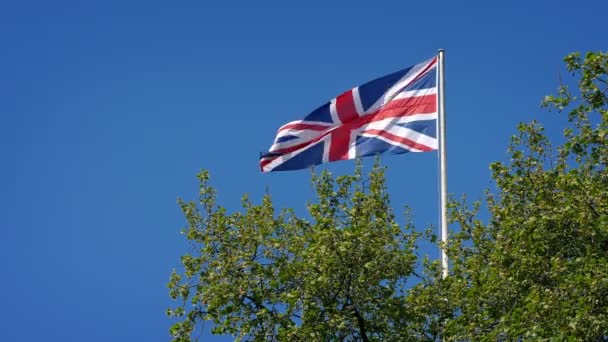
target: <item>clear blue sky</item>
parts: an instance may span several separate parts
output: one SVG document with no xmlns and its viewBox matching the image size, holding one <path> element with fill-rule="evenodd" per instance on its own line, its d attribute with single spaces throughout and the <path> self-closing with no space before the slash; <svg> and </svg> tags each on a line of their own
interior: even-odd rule
<svg viewBox="0 0 608 342">
<path fill-rule="evenodd" d="M 300 117 L 348 88 L 431 57 L 440 48 L 446 49 L 449 191 L 458 196 L 465 192 L 475 199 L 490 184 L 488 163 L 505 158 L 506 145 L 518 122 L 536 118 L 558 131 L 558 116 L 538 110 L 541 98 L 555 89 L 563 66 L 561 58 L 569 52 L 606 49 L 606 1 L 596 0 L 574 3 L 566 1 L 436 2 L 426 1 L 243 1 L 239 2 L 183 1 L 4 1 L 0 6 L 0 182 L 0 272 L 0 341 L 166 341 L 170 322 L 163 313 L 172 303 L 166 291 L 167 279 L 188 246 L 179 232 L 185 223 L 175 201 L 178 196 L 193 200 L 197 193 L 195 175 L 200 168 L 209 169 L 223 205 L 234 211 L 243 192 L 258 200 L 268 186 L 279 207 L 294 207 L 303 214 L 305 201 L 312 199 L 308 171 L 260 174 L 257 154 L 269 146 L 279 125 Z M 436 155 L 432 153 L 384 157 L 394 208 L 409 204 L 421 228 L 437 221 Z M 353 171 L 353 162 L 339 162 L 325 167 L 338 175 Z M 203 336 L 206 341 L 224 341 L 230 338 Z"/>
</svg>

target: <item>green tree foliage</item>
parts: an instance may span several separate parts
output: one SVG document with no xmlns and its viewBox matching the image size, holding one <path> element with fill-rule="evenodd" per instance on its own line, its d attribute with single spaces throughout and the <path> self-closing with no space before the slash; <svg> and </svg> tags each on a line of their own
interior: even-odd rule
<svg viewBox="0 0 608 342">
<path fill-rule="evenodd" d="M 416 288 L 414 300 L 423 306 L 441 302 L 425 315 L 442 325 L 443 340 L 555 340 L 608 341 L 608 170 L 608 53 L 588 53 L 583 57 L 576 53 L 564 58 L 568 69 L 578 81 L 576 92 L 562 84 L 555 96 L 546 96 L 543 105 L 559 112 L 567 112 L 569 125 L 564 131 L 564 142 L 554 148 L 538 122 L 519 125 L 519 134 L 513 137 L 509 150 L 510 160 L 506 163 L 493 163 L 491 169 L 496 190 L 485 194 L 489 218 L 487 225 L 479 219 L 479 202 L 469 206 L 466 200 L 452 204 L 451 219 L 460 228 L 451 241 L 449 252 L 453 264 L 450 277 L 441 281 L 436 269 L 430 268 L 430 279 Z"/>
<path fill-rule="evenodd" d="M 179 202 L 188 222 L 184 233 L 192 243 L 192 253 L 182 256 L 183 272 L 173 272 L 169 286 L 171 296 L 183 304 L 168 311 L 179 320 L 170 330 L 175 341 L 189 341 L 198 323 L 210 320 L 213 333 L 233 335 L 237 340 L 260 341 L 401 341 L 429 339 L 416 333 L 427 321 L 406 306 L 407 279 L 413 275 L 416 262 L 416 240 L 420 237 L 411 224 L 406 210 L 406 225 L 402 228 L 396 223 L 385 186 L 383 169 L 376 165 L 367 177 L 358 166 L 354 175 L 334 178 L 326 172 L 312 178 L 318 199 L 308 205 L 309 219 L 297 217 L 293 210 L 276 211 L 269 195 L 264 197 L 261 204 L 255 205 L 245 196 L 242 201 L 242 211 L 230 214 L 216 203 L 215 191 L 209 186 L 207 172 L 200 172 L 200 197 L 198 203 Z"/>
</svg>

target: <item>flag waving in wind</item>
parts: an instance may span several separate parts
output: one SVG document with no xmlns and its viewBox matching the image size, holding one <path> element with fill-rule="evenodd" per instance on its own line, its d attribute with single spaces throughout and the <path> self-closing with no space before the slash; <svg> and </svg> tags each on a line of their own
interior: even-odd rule
<svg viewBox="0 0 608 342">
<path fill-rule="evenodd" d="M 280 127 L 269 152 L 262 154 L 260 161 L 262 172 L 280 171 L 300 169 L 323 163 L 379 154 L 384 152 L 399 153 L 432 151 L 438 148 L 436 129 L 437 125 L 437 56 L 424 62 L 369 82 L 345 92 L 310 113 L 302 120 L 292 121 Z"/>
</svg>

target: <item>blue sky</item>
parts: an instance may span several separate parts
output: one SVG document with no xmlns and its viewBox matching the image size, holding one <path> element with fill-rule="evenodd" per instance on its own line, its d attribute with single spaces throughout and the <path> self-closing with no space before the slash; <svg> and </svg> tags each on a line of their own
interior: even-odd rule
<svg viewBox="0 0 608 342">
<path fill-rule="evenodd" d="M 449 193 L 479 198 L 482 190 L 490 186 L 488 163 L 505 159 L 506 146 L 519 121 L 541 120 L 557 138 L 563 117 L 539 110 L 540 100 L 558 86 L 559 74 L 566 75 L 561 58 L 571 51 L 605 50 L 605 24 L 608 2 L 592 0 L 575 5 L 565 1 L 454 2 L 358 1 L 255 2 L 155 1 L 18 1 L 0 3 L 0 153 L 2 157 L 0 203 L 0 265 L 3 273 L 0 283 L 0 341 L 166 341 L 171 322 L 163 313 L 172 303 L 166 291 L 167 278 L 189 245 L 178 232 L 185 224 L 175 198 L 194 199 L 197 193 L 195 174 L 202 168 L 209 169 L 223 205 L 235 211 L 244 192 L 257 201 L 268 187 L 278 207 L 292 207 L 304 214 L 306 201 L 313 200 L 308 171 L 260 174 L 257 155 L 269 146 L 279 125 L 300 117 L 348 88 L 429 58 L 440 48 L 446 49 L 447 127 Z M 386 156 L 388 184 L 396 210 L 408 203 L 420 228 L 437 222 L 436 157 L 435 153 Z M 353 162 L 340 162 L 321 167 L 337 174 L 353 172 Z M 205 336 L 204 341 L 227 341 L 231 338 Z"/>
</svg>

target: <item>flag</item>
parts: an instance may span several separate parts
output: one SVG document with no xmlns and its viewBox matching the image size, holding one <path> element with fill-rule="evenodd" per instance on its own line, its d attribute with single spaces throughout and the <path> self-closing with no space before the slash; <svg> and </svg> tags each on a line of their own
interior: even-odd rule
<svg viewBox="0 0 608 342">
<path fill-rule="evenodd" d="M 438 148 L 437 133 L 437 56 L 424 62 L 371 81 L 347 91 L 314 110 L 303 119 L 290 122 L 279 128 L 273 143 L 268 152 L 261 154 L 260 165 L 263 172 L 293 170 L 300 169 L 319 164 L 379 154 L 384 152 L 397 153 L 434 151 Z"/>
</svg>

